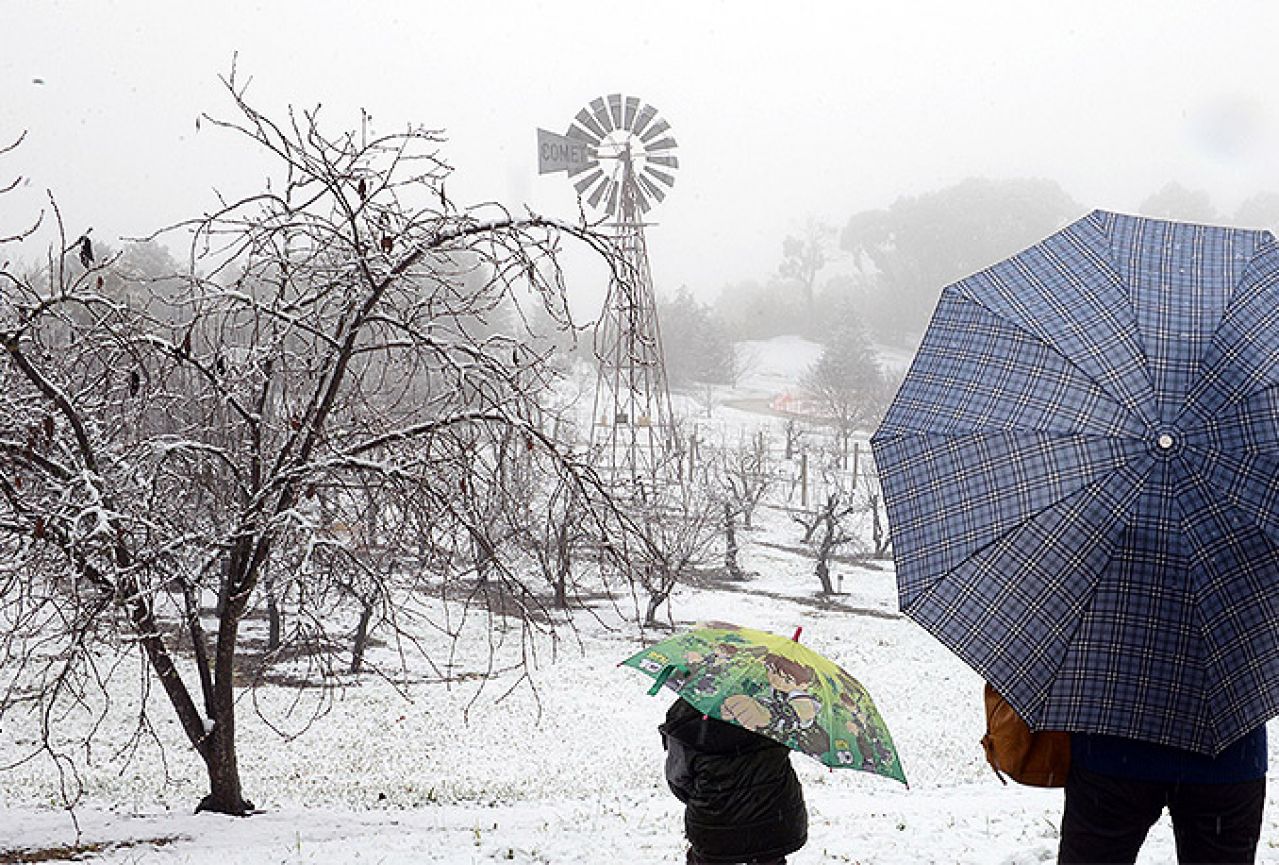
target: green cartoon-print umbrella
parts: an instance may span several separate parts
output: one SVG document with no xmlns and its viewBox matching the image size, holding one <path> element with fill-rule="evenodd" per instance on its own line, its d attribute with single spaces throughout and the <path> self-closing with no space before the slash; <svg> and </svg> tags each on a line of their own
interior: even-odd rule
<svg viewBox="0 0 1279 865">
<path fill-rule="evenodd" d="M 623 661 L 621 665 L 636 669 L 655 679 L 649 694 L 657 694 L 664 685 L 710 717 L 742 726 L 815 758 L 829 767 L 858 769 L 907 782 L 888 729 L 864 687 L 837 664 L 798 642 L 799 631 L 793 639 L 721 622 L 708 622 L 659 642 Z"/>
</svg>

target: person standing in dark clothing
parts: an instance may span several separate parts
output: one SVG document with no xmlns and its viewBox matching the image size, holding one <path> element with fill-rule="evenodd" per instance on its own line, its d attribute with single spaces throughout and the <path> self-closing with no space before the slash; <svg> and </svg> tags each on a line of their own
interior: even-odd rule
<svg viewBox="0 0 1279 865">
<path fill-rule="evenodd" d="M 671 790 L 685 806 L 685 834 L 691 846 L 687 855 L 687 865 L 737 865 L 785 865 L 785 856 L 801 848 L 807 842 L 807 813 L 800 783 L 790 763 L 790 748 L 736 725 L 711 718 L 680 698 L 668 710 L 665 723 L 659 727 L 666 754 L 665 774 Z"/>
<path fill-rule="evenodd" d="M 1214 756 L 1112 736 L 1076 733 L 1071 736 L 1071 768 L 1066 785 L 1059 854 L 1060 865 L 1083 863 L 1133 863 L 1150 829 L 1167 807 L 1171 818 L 1179 863 L 1253 863 L 1259 838 L 1266 792 L 1267 740 L 1264 724 Z"/>
</svg>

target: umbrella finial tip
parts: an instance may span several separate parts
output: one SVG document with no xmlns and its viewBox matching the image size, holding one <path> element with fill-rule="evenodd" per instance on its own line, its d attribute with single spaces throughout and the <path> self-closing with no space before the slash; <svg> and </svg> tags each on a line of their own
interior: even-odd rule
<svg viewBox="0 0 1279 865">
<path fill-rule="evenodd" d="M 795 631 L 791 641 L 798 642 L 803 629 L 803 626 L 798 626 Z"/>
</svg>

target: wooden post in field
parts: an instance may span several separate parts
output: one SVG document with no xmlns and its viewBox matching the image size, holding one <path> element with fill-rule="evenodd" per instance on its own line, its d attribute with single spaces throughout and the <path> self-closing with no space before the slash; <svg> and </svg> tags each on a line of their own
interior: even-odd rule
<svg viewBox="0 0 1279 865">
<path fill-rule="evenodd" d="M 808 457 L 807 453 L 802 453 L 801 458 L 800 472 L 801 474 L 801 503 L 802 507 L 807 507 L 808 503 Z"/>
</svg>

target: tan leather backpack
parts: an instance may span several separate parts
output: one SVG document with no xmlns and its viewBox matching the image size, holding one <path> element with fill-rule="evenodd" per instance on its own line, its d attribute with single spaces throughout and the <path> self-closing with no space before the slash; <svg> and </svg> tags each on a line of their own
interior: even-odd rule
<svg viewBox="0 0 1279 865">
<path fill-rule="evenodd" d="M 981 740 L 988 762 L 1005 785 L 1008 777 L 1020 784 L 1039 787 L 1064 787 L 1068 773 L 1070 760 L 1070 736 L 1068 732 L 1048 731 L 1033 732 L 1013 708 L 988 682 L 984 691 L 987 731 Z"/>
</svg>

